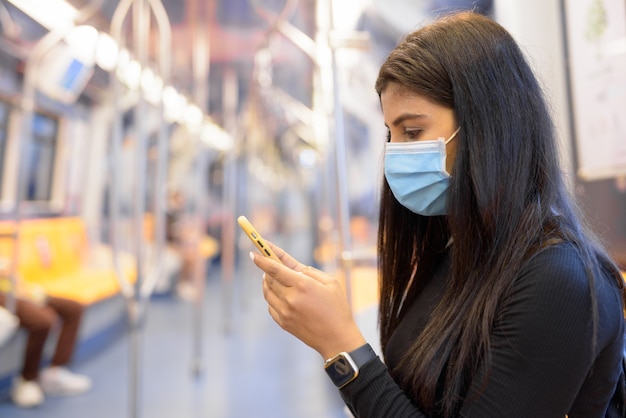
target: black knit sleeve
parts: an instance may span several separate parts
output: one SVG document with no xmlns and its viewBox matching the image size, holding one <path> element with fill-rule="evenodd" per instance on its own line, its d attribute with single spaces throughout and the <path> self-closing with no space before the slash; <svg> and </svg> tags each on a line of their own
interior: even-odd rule
<svg viewBox="0 0 626 418">
<path fill-rule="evenodd" d="M 595 336 L 594 330 L 590 286 L 580 255 L 572 244 L 563 244 L 545 249 L 528 262 L 517 279 L 512 292 L 503 302 L 491 334 L 491 359 L 482 373 L 472 379 L 471 387 L 461 411 L 461 416 L 552 417 L 603 417 L 620 375 L 623 346 L 623 315 L 618 293 L 608 277 L 598 276 L 594 285 L 598 304 L 598 324 Z"/>
<path fill-rule="evenodd" d="M 619 297 L 607 278 L 598 277 L 597 290 L 599 311 L 596 345 L 593 349 L 594 334 L 589 283 L 579 255 L 571 245 L 558 245 L 537 255 L 526 265 L 516 281 L 513 290 L 502 303 L 492 333 L 490 358 L 479 374 L 471 379 L 468 394 L 461 407 L 460 417 L 564 417 L 567 413 L 571 417 L 603 417 L 620 375 L 623 346 L 624 325 Z M 425 417 L 394 381 L 381 361 L 376 359 L 366 364 L 360 372 L 359 377 L 342 389 L 341 393 L 347 405 L 357 418 L 410 417 Z"/>
<path fill-rule="evenodd" d="M 364 365 L 360 370 L 358 377 L 341 390 L 341 394 L 346 404 L 350 409 L 355 417 L 362 418 L 393 417 L 427 417 L 415 407 L 389 374 L 386 367 L 381 360 L 377 357 Z"/>
</svg>

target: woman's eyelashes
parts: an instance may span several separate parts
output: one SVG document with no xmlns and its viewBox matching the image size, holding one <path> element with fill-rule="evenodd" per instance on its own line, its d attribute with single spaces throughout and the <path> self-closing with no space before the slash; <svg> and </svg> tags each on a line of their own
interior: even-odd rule
<svg viewBox="0 0 626 418">
<path fill-rule="evenodd" d="M 404 132 L 404 137 L 405 141 L 417 141 L 423 131 L 422 129 L 405 129 Z"/>
<path fill-rule="evenodd" d="M 395 140 L 393 141 L 392 140 L 391 130 L 388 129 L 386 135 L 386 142 L 407 142 L 419 141 L 420 137 L 424 130 L 422 129 L 410 128 L 412 129 L 403 129 L 399 136 L 397 140 L 395 134 L 393 137 Z"/>
</svg>

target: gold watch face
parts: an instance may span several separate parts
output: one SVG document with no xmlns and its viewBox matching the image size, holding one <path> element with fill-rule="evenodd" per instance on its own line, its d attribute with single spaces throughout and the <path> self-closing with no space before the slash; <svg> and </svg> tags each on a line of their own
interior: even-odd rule
<svg viewBox="0 0 626 418">
<path fill-rule="evenodd" d="M 325 366 L 325 370 L 335 385 L 340 388 L 344 386 L 351 381 L 355 379 L 358 374 L 358 368 L 348 353 L 341 353 L 328 361 Z"/>
</svg>

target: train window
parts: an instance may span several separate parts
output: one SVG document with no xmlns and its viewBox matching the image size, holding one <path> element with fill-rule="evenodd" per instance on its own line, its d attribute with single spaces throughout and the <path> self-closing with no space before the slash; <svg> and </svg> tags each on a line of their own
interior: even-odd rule
<svg viewBox="0 0 626 418">
<path fill-rule="evenodd" d="M 52 184 L 55 158 L 59 127 L 59 123 L 58 119 L 36 112 L 33 116 L 32 133 L 33 133 L 29 148 L 26 153 L 27 174 L 26 181 L 27 186 L 25 200 L 30 201 L 50 201 L 52 197 Z"/>
</svg>

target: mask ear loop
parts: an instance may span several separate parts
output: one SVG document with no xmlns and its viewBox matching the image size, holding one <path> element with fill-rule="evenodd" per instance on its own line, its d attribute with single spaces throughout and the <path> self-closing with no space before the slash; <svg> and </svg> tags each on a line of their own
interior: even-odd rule
<svg viewBox="0 0 626 418">
<path fill-rule="evenodd" d="M 446 141 L 445 139 L 444 146 L 444 151 L 442 157 L 442 163 L 443 171 L 450 175 L 447 171 L 446 166 L 447 152 L 445 152 L 445 145 L 446 145 L 453 139 L 454 139 L 457 134 L 460 130 L 460 125 Z M 445 138 L 440 138 L 438 139 L 442 140 Z"/>
<path fill-rule="evenodd" d="M 460 130 L 460 125 L 453 133 L 445 142 L 446 146 L 452 139 L 454 139 L 457 134 Z"/>
</svg>

